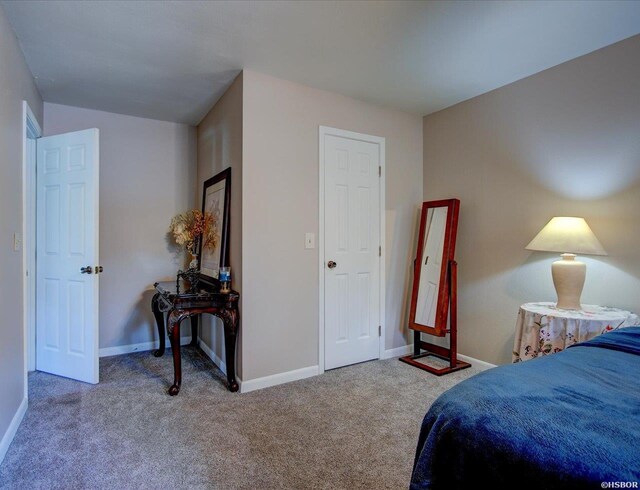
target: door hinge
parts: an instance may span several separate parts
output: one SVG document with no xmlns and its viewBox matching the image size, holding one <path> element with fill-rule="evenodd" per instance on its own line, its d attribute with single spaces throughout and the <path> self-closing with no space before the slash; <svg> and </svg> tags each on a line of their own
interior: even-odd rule
<svg viewBox="0 0 640 490">
<path fill-rule="evenodd" d="M 381 246 L 379 246 L 379 257 L 383 256 L 382 255 L 381 250 Z"/>
<path fill-rule="evenodd" d="M 379 337 L 381 337 L 381 325 L 379 325 L 378 334 L 379 332 Z"/>
<path fill-rule="evenodd" d="M 379 176 L 380 178 L 382 174 L 382 170 L 380 165 L 379 167 Z"/>
</svg>

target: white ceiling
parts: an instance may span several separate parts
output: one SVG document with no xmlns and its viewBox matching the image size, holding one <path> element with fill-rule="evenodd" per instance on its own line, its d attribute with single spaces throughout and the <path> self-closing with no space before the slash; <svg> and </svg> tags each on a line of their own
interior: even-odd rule
<svg viewBox="0 0 640 490">
<path fill-rule="evenodd" d="M 17 35 L 39 89 L 45 101 L 153 118 L 196 124 L 222 94 L 240 70 L 244 68 L 417 114 L 431 113 L 626 38 L 640 33 L 640 1 L 451 1 L 425 2 L 385 1 L 375 2 L 351 1 L 277 2 L 265 1 L 179 2 L 117 1 L 4 1 L 0 1 Z"/>
</svg>

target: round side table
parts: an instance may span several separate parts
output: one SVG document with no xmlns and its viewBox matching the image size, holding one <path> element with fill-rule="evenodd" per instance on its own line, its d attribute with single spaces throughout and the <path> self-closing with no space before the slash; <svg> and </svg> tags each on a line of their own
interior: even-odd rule
<svg viewBox="0 0 640 490">
<path fill-rule="evenodd" d="M 640 324 L 640 319 L 636 314 L 624 310 L 594 305 L 582 305 L 582 310 L 567 310 L 557 308 L 553 302 L 524 303 L 520 308 L 517 321 L 512 362 L 518 362 L 561 351 L 573 344 L 588 340 L 603 333 L 621 328 Z"/>
</svg>

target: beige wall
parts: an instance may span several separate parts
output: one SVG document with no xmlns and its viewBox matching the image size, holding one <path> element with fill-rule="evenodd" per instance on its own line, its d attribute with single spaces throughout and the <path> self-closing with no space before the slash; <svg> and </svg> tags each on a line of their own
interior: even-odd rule
<svg viewBox="0 0 640 490">
<path fill-rule="evenodd" d="M 588 270 L 582 303 L 600 304 L 640 311 L 640 90 L 640 36 L 636 36 L 424 118 L 424 200 L 454 197 L 461 198 L 457 259 L 459 263 L 459 349 L 461 353 L 493 363 L 510 362 L 518 306 L 523 302 L 556 300 L 549 269 L 556 255 L 526 251 L 524 247 L 552 216 L 563 215 L 584 217 L 609 253 L 608 257 L 584 257 Z"/>
<path fill-rule="evenodd" d="M 242 293 L 242 158 L 243 82 L 242 74 L 240 74 L 226 92 L 199 124 L 197 130 L 197 184 L 198 208 L 201 208 L 203 182 L 225 169 L 231 167 L 231 184 L 230 229 L 230 260 L 233 288 Z M 200 335 L 202 340 L 224 361 L 224 339 L 221 321 L 209 315 L 203 315 Z M 241 339 L 238 339 L 238 376 L 242 376 L 241 348 Z"/>
<path fill-rule="evenodd" d="M 13 251 L 13 234 L 22 232 L 23 209 L 22 204 L 22 156 L 23 126 L 22 101 L 26 100 L 38 120 L 42 123 L 42 102 L 12 30 L 0 6 L 0 276 L 3 282 L 0 298 L 0 309 L 2 316 L 0 327 L 0 370 L 2 382 L 2 395 L 0 399 L 0 441 L 2 439 L 24 397 L 24 336 L 23 332 L 22 251 Z"/>
<path fill-rule="evenodd" d="M 422 121 L 420 117 L 371 105 L 356 100 L 245 70 L 244 77 L 243 191 L 243 319 L 243 381 L 311 366 L 318 365 L 318 329 L 319 307 L 318 249 L 304 250 L 304 233 L 319 231 L 318 127 L 322 125 L 385 137 L 386 151 L 386 348 L 390 349 L 407 344 L 406 315 L 410 265 L 413 253 L 416 213 L 422 198 Z"/>
<path fill-rule="evenodd" d="M 44 135 L 50 135 L 96 127 L 100 132 L 100 262 L 105 271 L 100 277 L 100 347 L 104 348 L 148 342 L 158 338 L 150 306 L 154 282 L 161 280 L 175 280 L 176 271 L 184 265 L 184 259 L 168 241 L 168 227 L 172 217 L 195 206 L 195 161 L 196 141 L 195 128 L 181 124 L 140 118 L 99 111 L 46 103 L 44 109 Z M 188 322 L 183 323 L 184 336 L 189 334 Z"/>
</svg>

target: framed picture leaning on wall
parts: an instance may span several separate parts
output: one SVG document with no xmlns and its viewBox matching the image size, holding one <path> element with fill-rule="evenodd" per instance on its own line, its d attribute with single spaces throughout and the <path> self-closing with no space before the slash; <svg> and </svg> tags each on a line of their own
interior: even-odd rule
<svg viewBox="0 0 640 490">
<path fill-rule="evenodd" d="M 202 244 L 200 244 L 199 257 L 199 267 L 201 275 L 218 280 L 220 267 L 229 266 L 229 245 L 230 211 L 231 173 L 231 168 L 228 168 L 203 183 L 202 213 L 211 213 L 218 238 L 212 249 L 206 248 L 202 249 Z"/>
</svg>

